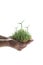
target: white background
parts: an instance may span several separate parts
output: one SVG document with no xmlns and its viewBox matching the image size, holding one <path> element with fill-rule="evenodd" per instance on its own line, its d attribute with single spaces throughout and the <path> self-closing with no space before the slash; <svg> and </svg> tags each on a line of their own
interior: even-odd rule
<svg viewBox="0 0 43 65">
<path fill-rule="evenodd" d="M 8 37 L 9 36 L 15 31 L 15 27 L 18 26 L 19 29 L 20 27 L 20 25 L 16 23 L 22 22 L 20 21 L 24 20 L 23 27 L 25 27 L 29 25 L 30 25 L 29 30 L 29 31 L 31 34 L 34 41 L 21 51 L 16 51 L 18 50 L 8 47 L 0 47 L 0 65 L 43 65 L 43 0 L 0 0 L 0 35 L 3 35 Z"/>
</svg>

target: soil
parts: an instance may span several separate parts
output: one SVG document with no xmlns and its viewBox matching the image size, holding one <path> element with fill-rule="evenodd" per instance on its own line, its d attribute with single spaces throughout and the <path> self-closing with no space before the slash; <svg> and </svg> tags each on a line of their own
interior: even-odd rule
<svg viewBox="0 0 43 65">
<path fill-rule="evenodd" d="M 19 41 L 12 39 L 6 41 L 6 39 L 9 39 L 9 37 L 8 38 L 3 36 L 0 36 L 0 39 L 2 39 L 2 41 L 0 40 L 0 47 L 2 47 L 2 46 L 8 46 L 17 49 L 17 50 L 21 50 L 26 47 L 29 43 L 32 42 L 33 40 L 28 40 L 27 42 L 24 43 L 24 42 L 19 42 Z M 4 40 L 3 40 L 4 39 Z"/>
</svg>

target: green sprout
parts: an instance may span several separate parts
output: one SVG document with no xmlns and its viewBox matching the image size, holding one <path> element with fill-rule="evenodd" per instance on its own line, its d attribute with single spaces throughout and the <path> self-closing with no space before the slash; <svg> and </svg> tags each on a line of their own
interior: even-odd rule
<svg viewBox="0 0 43 65">
<path fill-rule="evenodd" d="M 27 29 L 27 31 L 24 30 L 22 26 L 23 21 L 20 23 L 18 24 L 21 24 L 21 30 L 20 28 L 18 31 L 16 27 L 16 32 L 12 34 L 11 38 L 18 41 L 22 42 L 26 42 L 32 39 L 32 38 L 29 32 L 28 31 L 28 27 L 26 27 Z"/>
<path fill-rule="evenodd" d="M 19 30 L 12 35 L 12 38 L 18 41 L 23 42 L 28 42 L 26 41 L 31 40 L 31 36 L 30 33 L 29 33 L 22 29 Z"/>
</svg>

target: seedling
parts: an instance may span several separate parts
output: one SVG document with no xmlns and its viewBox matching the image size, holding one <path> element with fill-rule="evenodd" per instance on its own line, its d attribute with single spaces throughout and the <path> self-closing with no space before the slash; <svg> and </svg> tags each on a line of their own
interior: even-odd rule
<svg viewBox="0 0 43 65">
<path fill-rule="evenodd" d="M 21 24 L 21 29 L 19 30 L 18 31 L 16 26 L 16 31 L 12 36 L 12 38 L 18 41 L 23 42 L 28 42 L 26 41 L 31 40 L 31 36 L 29 32 L 28 31 L 29 25 L 26 27 L 24 27 L 28 30 L 26 31 L 24 30 L 22 26 L 22 25 L 24 21 L 24 20 L 20 23 L 18 24 Z"/>
<path fill-rule="evenodd" d="M 12 38 L 18 41 L 22 42 L 26 42 L 31 39 L 31 37 L 30 33 L 27 32 L 22 29 L 19 30 L 13 34 Z"/>
</svg>

